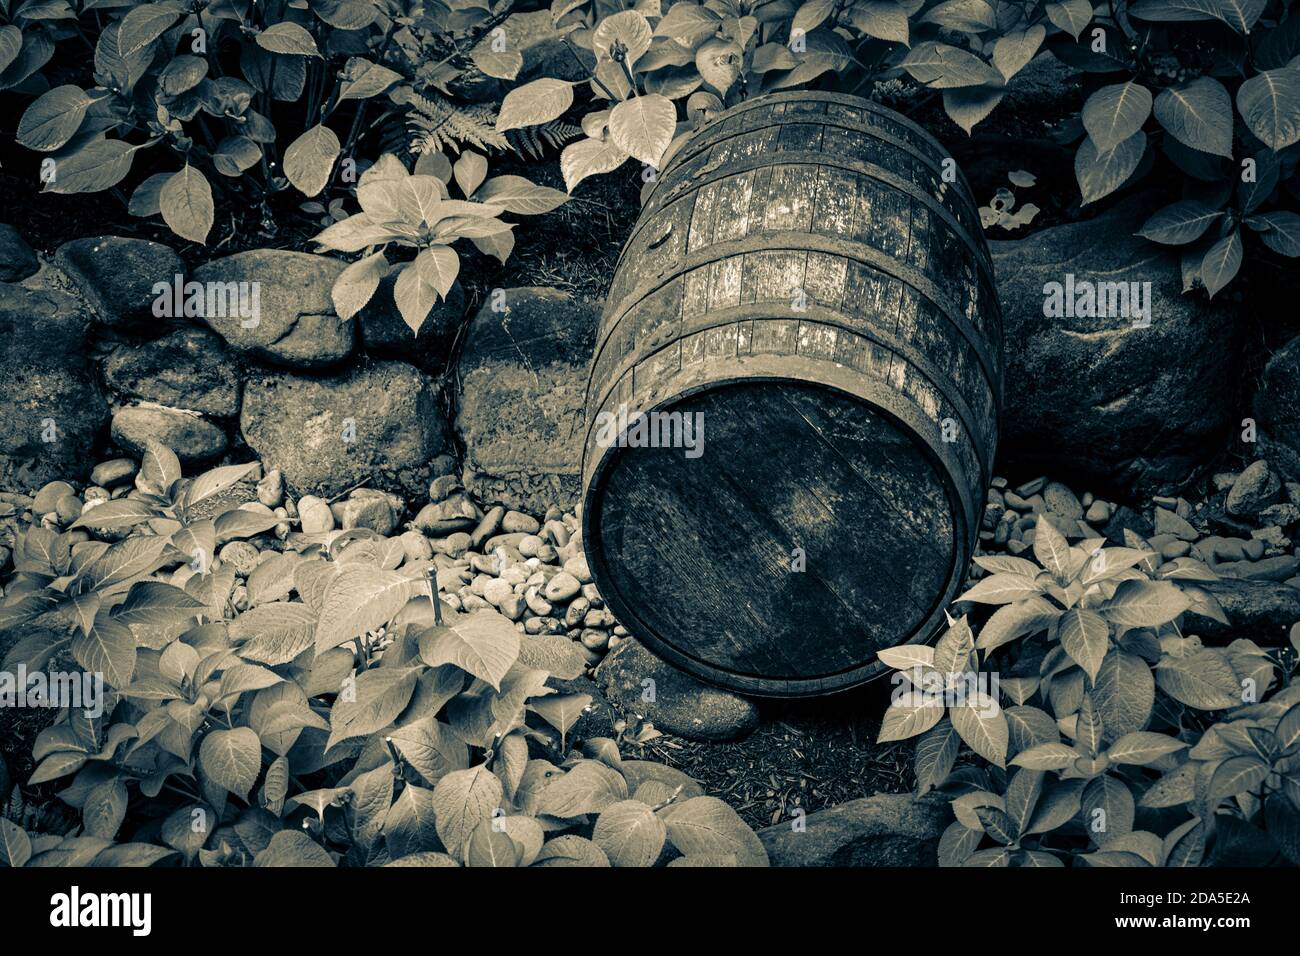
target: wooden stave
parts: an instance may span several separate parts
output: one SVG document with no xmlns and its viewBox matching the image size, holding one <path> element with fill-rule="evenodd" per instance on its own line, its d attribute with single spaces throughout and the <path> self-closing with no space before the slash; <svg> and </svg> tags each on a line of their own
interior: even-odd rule
<svg viewBox="0 0 1300 956">
<path fill-rule="evenodd" d="M 832 680 L 816 681 L 741 676 L 729 671 L 709 674 L 711 666 L 637 625 L 638 616 L 610 583 L 618 579 L 603 555 L 597 523 L 603 475 L 614 465 L 619 449 L 595 449 L 593 427 L 598 411 L 611 411 L 625 401 L 629 408 L 648 411 L 667 407 L 700 390 L 758 378 L 814 383 L 843 390 L 862 399 L 852 381 L 863 372 L 849 369 L 847 382 L 841 378 L 847 370 L 832 362 L 805 366 L 806 357 L 791 354 L 759 356 L 736 362 L 733 375 L 721 376 L 716 359 L 690 374 L 680 367 L 682 342 L 703 330 L 694 327 L 688 332 L 684 325 L 658 347 L 645 347 L 635 340 L 612 377 L 598 382 L 596 376 L 600 352 L 594 353 L 588 385 L 588 432 L 584 446 L 583 485 L 587 500 L 583 510 L 584 536 L 598 582 L 617 617 L 631 624 L 633 632 L 664 658 L 708 680 L 751 694 L 796 697 L 852 687 L 884 670 L 878 661 L 869 661 Z M 942 609 L 955 595 L 975 544 L 984 490 L 991 475 L 989 456 L 996 443 L 996 431 L 976 443 L 969 410 L 958 407 L 963 426 L 959 446 L 970 452 L 960 463 L 944 453 L 930 426 L 935 422 L 913 405 L 913 416 L 896 415 L 945 467 L 936 470 L 948 488 L 953 522 L 962 529 L 953 538 L 957 549 L 948 582 L 927 618 L 906 637 L 912 641 L 925 639 L 942 621 Z M 977 231 L 973 237 L 956 216 L 942 224 L 980 255 L 975 256 L 976 275 L 985 283 L 982 315 L 992 323 L 988 329 L 960 330 L 969 341 L 986 343 L 996 364 L 983 368 L 984 382 L 992 396 L 994 428 L 1001 401 L 1001 327 L 995 299 L 986 294 L 993 282 L 986 249 Z M 674 177 L 673 173 L 699 154 L 707 155 L 713 143 L 692 141 L 679 151 L 659 179 L 632 236 L 651 230 L 672 199 L 652 208 Z M 952 403 L 951 378 L 933 367 L 920 350 L 905 343 L 889 343 L 899 358 Z M 643 289 L 633 287 L 622 297 L 621 308 L 607 309 L 601 323 L 597 349 L 603 351 L 620 319 L 626 320 L 649 300 Z M 679 371 L 664 380 L 634 387 L 635 369 L 676 346 L 679 352 Z M 877 379 L 858 388 L 875 394 L 877 401 L 864 400 L 894 416 L 900 394 Z M 736 321 L 805 321 L 808 316 L 771 316 L 770 302 L 767 308 L 756 306 Z M 671 268 L 659 277 L 670 283 L 688 272 L 676 256 Z M 790 157 L 778 154 L 753 163 L 753 169 L 773 166 Z M 766 251 L 770 236 L 759 230 L 749 248 Z M 629 241 L 620 259 L 615 279 L 622 274 L 636 241 Z M 963 180 L 955 192 L 971 212 L 975 208 Z M 815 166 L 843 166 L 837 158 L 817 155 Z M 836 334 L 867 339 L 858 328 L 839 327 Z M 876 179 L 916 199 L 915 192 L 875 175 Z M 952 309 L 939 309 L 943 317 L 959 329 Z M 921 130 L 921 140 L 938 152 L 943 149 Z M 743 104 L 727 113 L 758 109 L 758 104 Z M 866 175 L 892 171 L 880 168 L 853 170 Z M 693 215 L 687 215 L 685 241 L 690 241 Z M 822 97 L 859 106 L 863 102 L 841 97 Z M 702 183 L 682 193 L 687 196 L 710 183 Z M 592 386 L 601 389 L 599 400 L 593 401 Z M 795 232 L 795 237 L 806 239 L 816 233 Z M 718 131 L 722 116 L 706 129 Z M 792 101 L 803 94 L 782 94 Z M 799 157 L 812 166 L 810 156 Z"/>
</svg>

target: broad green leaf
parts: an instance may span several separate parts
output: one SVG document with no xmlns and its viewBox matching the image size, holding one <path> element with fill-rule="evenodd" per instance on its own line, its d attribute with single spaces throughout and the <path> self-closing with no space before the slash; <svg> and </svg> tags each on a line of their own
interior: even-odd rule
<svg viewBox="0 0 1300 956">
<path fill-rule="evenodd" d="M 911 695 L 905 695 L 891 702 L 883 717 L 877 743 L 907 739 L 930 730 L 942 719 L 945 709 L 942 702 L 923 699 L 918 693 L 919 703 L 911 703 Z"/>
<path fill-rule="evenodd" d="M 433 791 L 408 782 L 385 816 L 382 828 L 390 855 L 396 859 L 416 853 L 435 851 L 441 848 L 436 829 Z"/>
<path fill-rule="evenodd" d="M 1201 262 L 1200 273 L 1202 282 L 1211 298 L 1225 287 L 1238 274 L 1242 261 L 1243 251 L 1240 228 L 1234 228 L 1230 233 L 1219 240 L 1207 250 Z"/>
<path fill-rule="evenodd" d="M 1216 806 L 1223 800 L 1241 793 L 1249 793 L 1258 789 L 1270 773 L 1270 766 L 1257 756 L 1233 756 L 1218 765 L 1210 781 L 1208 797 L 1211 806 Z"/>
<path fill-rule="evenodd" d="M 304 27 L 297 23 L 287 20 L 272 24 L 266 29 L 256 34 L 254 39 L 258 46 L 272 53 L 285 55 L 308 56 L 320 56 L 314 38 Z"/>
<path fill-rule="evenodd" d="M 1002 89 L 988 86 L 975 86 L 956 89 L 945 89 L 942 94 L 945 110 L 951 119 L 970 136 L 976 124 L 983 121 L 1001 101 L 1006 92 Z"/>
<path fill-rule="evenodd" d="M 361 57 L 351 57 L 346 63 L 344 72 L 347 77 L 340 89 L 339 100 L 357 99 L 362 100 L 377 96 L 402 79 L 400 73 Z"/>
<path fill-rule="evenodd" d="M 95 139 L 77 148 L 70 154 L 55 156 L 57 178 L 48 182 L 43 190 L 58 194 L 67 194 L 97 192 L 111 188 L 123 180 L 130 171 L 134 153 L 143 146 L 133 146 L 122 140 Z"/>
<path fill-rule="evenodd" d="M 532 865 L 539 867 L 563 867 L 567 866 L 590 867 L 610 867 L 609 862 L 603 851 L 591 841 L 574 834 L 565 834 L 547 841 Z"/>
<path fill-rule="evenodd" d="M 1008 604 L 1042 594 L 1043 588 L 1030 576 L 1013 573 L 997 573 L 981 580 L 957 599 L 959 601 L 972 601 L 988 604 Z"/>
<path fill-rule="evenodd" d="M 213 730 L 205 736 L 199 750 L 199 766 L 207 780 L 246 801 L 261 769 L 261 746 L 256 732 L 246 726 L 229 730 Z"/>
<path fill-rule="evenodd" d="M 657 168 L 673 136 L 676 124 L 676 108 L 670 100 L 660 95 L 644 95 L 614 105 L 609 124 L 610 136 L 618 147 L 640 161 Z"/>
<path fill-rule="evenodd" d="M 85 513 L 70 525 L 69 529 L 81 527 L 89 527 L 102 530 L 118 530 L 132 527 L 160 516 L 159 509 L 143 501 L 124 498 L 105 502 L 97 507 Z"/>
<path fill-rule="evenodd" d="M 1165 656 L 1155 667 L 1155 680 L 1160 689 L 1187 706 L 1202 710 L 1216 710 L 1234 706 L 1242 702 L 1242 690 L 1228 661 L 1221 650 L 1205 648 L 1184 657 Z"/>
<path fill-rule="evenodd" d="M 559 190 L 538 186 L 522 176 L 505 175 L 489 178 L 476 192 L 474 198 L 482 202 L 500 206 L 509 212 L 522 215 L 535 215 L 553 211 L 568 200 L 567 194 Z"/>
<path fill-rule="evenodd" d="M 15 137 L 19 143 L 31 149 L 46 152 L 57 150 L 66 144 L 76 133 L 88 108 L 96 101 L 79 87 L 67 84 L 46 91 L 27 107 L 19 121 Z"/>
<path fill-rule="evenodd" d="M 1156 119 L 1169 134 L 1190 148 L 1231 158 L 1233 113 L 1231 96 L 1220 82 L 1209 76 L 1202 76 L 1181 88 L 1166 88 L 1155 98 L 1154 111 Z"/>
<path fill-rule="evenodd" d="M 665 824 L 648 805 L 635 800 L 627 800 L 611 804 L 599 814 L 591 839 L 605 853 L 613 867 L 650 867 L 658 859 L 667 835 Z"/>
<path fill-rule="evenodd" d="M 1300 214 L 1284 210 L 1275 210 L 1257 214 L 1248 218 L 1246 224 L 1260 233 L 1260 239 L 1271 249 L 1281 255 L 1294 258 L 1300 256 Z"/>
<path fill-rule="evenodd" d="M 1041 597 L 1034 597 L 999 607 L 982 628 L 975 646 L 987 653 L 1003 645 L 1027 635 L 1046 628 L 1061 615 L 1061 611 Z"/>
<path fill-rule="evenodd" d="M 1174 620 L 1188 608 L 1190 603 L 1183 591 L 1172 582 L 1137 580 L 1122 581 L 1113 596 L 1101 609 L 1107 620 L 1128 628 L 1141 627 L 1157 627 Z"/>
<path fill-rule="evenodd" d="M 566 145 L 561 155 L 561 167 L 567 191 L 571 194 L 578 184 L 589 176 L 609 172 L 619 167 L 629 158 L 630 154 L 613 142 L 612 138 L 601 140 L 590 138 Z"/>
<path fill-rule="evenodd" d="M 562 734 L 567 735 L 591 704 L 593 698 L 588 694 L 575 693 L 571 694 L 554 694 L 531 700 L 528 708 L 540 716 L 549 724 Z"/>
<path fill-rule="evenodd" d="M 421 579 L 412 579 L 396 572 L 363 565 L 349 565 L 328 583 L 324 594 L 320 619 L 316 632 L 316 650 L 318 654 L 377 629 L 393 619 L 409 600 L 428 592 L 428 583 Z"/>
<path fill-rule="evenodd" d="M 673 4 L 654 29 L 655 36 L 672 38 L 685 45 L 693 48 L 699 41 L 716 33 L 721 24 L 721 19 L 718 14 L 698 3 L 683 0 Z"/>
<path fill-rule="evenodd" d="M 420 671 L 419 667 L 379 667 L 363 672 L 355 679 L 354 700 L 348 700 L 341 696 L 334 703 L 331 714 L 331 732 L 326 747 L 327 751 L 343 740 L 373 733 L 391 724 L 409 703 Z"/>
<path fill-rule="evenodd" d="M 970 34 L 975 34 L 996 28 L 996 16 L 992 7 L 986 0 L 945 0 L 932 8 L 921 18 L 922 22 L 934 23 L 945 29 Z"/>
<path fill-rule="evenodd" d="M 592 49 L 599 59 L 612 59 L 612 48 L 616 43 L 622 46 L 626 69 L 633 70 L 637 62 L 650 48 L 653 32 L 649 22 L 645 15 L 635 10 L 625 10 L 601 17 L 591 37 Z"/>
<path fill-rule="evenodd" d="M 663 813 L 669 840 L 675 848 L 685 855 L 734 855 L 740 867 L 768 866 L 767 853 L 758 837 L 728 805 L 716 797 L 702 795 L 671 806 Z"/>
<path fill-rule="evenodd" d="M 470 57 L 475 66 L 485 75 L 498 79 L 514 81 L 525 63 L 522 54 L 518 49 L 509 48 L 502 50 L 494 49 L 493 38 L 488 36 L 470 51 Z"/>
<path fill-rule="evenodd" d="M 373 296 L 389 266 L 382 250 L 378 251 L 351 264 L 339 274 L 331 289 L 331 297 L 336 312 L 341 319 L 350 319 L 364 308 Z"/>
<path fill-rule="evenodd" d="M 96 617 L 88 633 L 80 633 L 72 640 L 71 651 L 78 664 L 88 673 L 101 675 L 106 683 L 115 688 L 123 688 L 129 686 L 136 666 L 137 654 L 136 639 L 127 626 L 110 617 L 107 611 L 101 611 Z"/>
<path fill-rule="evenodd" d="M 1251 132 L 1274 151 L 1279 151 L 1300 140 L 1300 70 L 1292 65 L 1284 68 L 1264 71 L 1248 79 L 1238 88 L 1236 100 L 1238 109 Z"/>
<path fill-rule="evenodd" d="M 1113 192 L 1125 184 L 1136 169 L 1146 151 L 1147 137 L 1141 130 L 1108 151 L 1100 151 L 1091 137 L 1084 139 L 1075 156 L 1075 174 L 1080 186 L 1084 204 L 1094 202 Z"/>
<path fill-rule="evenodd" d="M 542 78 L 511 90 L 503 99 L 497 120 L 497 128 L 499 132 L 547 123 L 563 115 L 573 103 L 573 83 L 558 79 Z"/>
<path fill-rule="evenodd" d="M 1187 745 L 1183 742 L 1164 734 L 1143 731 L 1126 733 L 1114 742 L 1106 753 L 1112 763 L 1147 765 L 1167 754 L 1176 752 Z"/>
<path fill-rule="evenodd" d="M 970 52 L 950 45 L 931 41 L 927 41 L 912 48 L 898 65 L 906 71 L 917 81 L 933 89 L 944 89 L 1002 83 L 1001 74 Z"/>
<path fill-rule="evenodd" d="M 1061 645 L 1069 656 L 1082 667 L 1092 682 L 1096 682 L 1099 670 L 1109 647 L 1109 627 L 1105 619 L 1094 611 L 1076 607 L 1067 611 L 1061 616 L 1058 633 Z"/>
<path fill-rule="evenodd" d="M 163 185 L 159 195 L 160 212 L 171 231 L 184 238 L 204 245 L 214 221 L 214 204 L 210 185 L 202 172 L 187 163 L 183 169 L 175 174 Z"/>
<path fill-rule="evenodd" d="M 283 830 L 274 834 L 266 847 L 256 854 L 253 863 L 254 867 L 332 867 L 336 865 L 329 853 L 302 830 Z"/>
<path fill-rule="evenodd" d="M 1105 839 L 1132 832 L 1135 812 L 1135 803 L 1131 792 L 1125 782 L 1116 777 L 1104 774 L 1088 782 L 1084 789 L 1081 800 L 1081 810 L 1084 827 L 1090 837 L 1100 845 Z"/>
<path fill-rule="evenodd" d="M 835 10 L 837 5 L 833 0 L 805 0 L 794 13 L 790 28 L 790 34 L 792 38 L 799 33 L 807 33 L 822 25 Z"/>
<path fill-rule="evenodd" d="M 1010 32 L 995 41 L 992 54 L 992 62 L 1006 80 L 1009 80 L 1028 64 L 1038 52 L 1046 35 L 1046 28 L 1040 24 L 1035 24 L 1024 29 Z"/>
<path fill-rule="evenodd" d="M 1050 2 L 1044 5 L 1044 11 L 1051 23 L 1067 33 L 1077 40 L 1085 26 L 1093 19 L 1093 8 L 1090 0 L 1063 0 L 1063 2 Z"/>
<path fill-rule="evenodd" d="M 1185 245 L 1198 239 L 1216 222 L 1224 216 L 1224 212 L 1198 200 L 1182 200 L 1165 207 L 1154 214 L 1144 223 L 1138 235 L 1155 242 L 1171 245 Z"/>
<path fill-rule="evenodd" d="M 1013 765 L 1031 770 L 1045 771 L 1050 770 L 1062 770 L 1072 765 L 1079 756 L 1078 751 L 1064 743 L 1056 742 L 1048 742 L 1031 747 L 1019 753 L 1009 762 Z"/>
<path fill-rule="evenodd" d="M 421 633 L 419 638 L 420 658 L 431 667 L 452 664 L 490 684 L 495 689 L 500 690 L 501 681 L 519 656 L 519 633 L 508 619 L 493 610 L 482 610 L 469 615 L 460 616 L 443 626 L 430 628 Z"/>
<path fill-rule="evenodd" d="M 1009 729 L 1006 717 L 998 703 L 986 694 L 978 693 L 968 697 L 964 702 L 950 709 L 950 718 L 954 727 L 965 742 L 980 756 L 999 767 L 1004 767 L 1009 741 Z"/>
<path fill-rule="evenodd" d="M 0 817 L 0 863 L 14 869 L 23 867 L 32 856 L 32 846 L 30 838 L 24 829 L 9 819 Z"/>
<path fill-rule="evenodd" d="M 333 165 L 339 154 L 341 147 L 337 136 L 329 127 L 319 124 L 299 135 L 284 153 L 283 166 L 284 174 L 292 184 L 309 197 L 318 195 L 328 182 Z"/>
<path fill-rule="evenodd" d="M 181 5 L 173 2 L 145 3 L 130 10 L 121 21 L 118 43 L 120 54 L 126 58 L 142 51 L 175 25 L 181 14 Z"/>
<path fill-rule="evenodd" d="M 433 800 L 437 833 L 448 852 L 455 857 L 461 857 L 465 845 L 476 828 L 485 821 L 490 821 L 494 812 L 502 805 L 503 791 L 500 781 L 483 765 L 469 769 L 451 772 L 442 777 L 434 787 Z"/>
<path fill-rule="evenodd" d="M 952 771 L 959 749 L 960 739 L 950 721 L 944 718 L 922 736 L 917 743 L 914 758 L 914 774 L 917 782 L 916 795 L 920 796 L 942 784 Z"/>
<path fill-rule="evenodd" d="M 1127 140 L 1139 131 L 1151 112 L 1152 96 L 1147 88 L 1133 81 L 1106 86 L 1093 93 L 1084 104 L 1081 115 L 1083 123 L 1098 153 L 1105 153 Z"/>
</svg>

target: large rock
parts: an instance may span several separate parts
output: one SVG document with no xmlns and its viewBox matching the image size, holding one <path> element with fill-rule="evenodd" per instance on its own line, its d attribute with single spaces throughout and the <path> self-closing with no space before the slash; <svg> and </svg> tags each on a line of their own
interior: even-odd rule
<svg viewBox="0 0 1300 956">
<path fill-rule="evenodd" d="M 113 440 L 121 447 L 141 458 L 147 449 L 150 440 L 157 440 L 172 450 L 183 463 L 205 463 L 219 456 L 227 449 L 227 439 L 224 430 L 194 412 L 150 404 L 122 407 L 112 416 L 111 431 Z"/>
<path fill-rule="evenodd" d="M 570 510 L 579 496 L 586 377 L 599 311 L 598 304 L 577 301 L 553 289 L 517 288 L 494 293 L 471 322 L 459 361 L 456 427 L 466 449 L 464 484 L 484 502 L 499 502 L 518 510 L 541 515 L 551 503 Z"/>
<path fill-rule="evenodd" d="M 90 317 L 77 299 L 54 290 L 35 291 L 0 283 L 0 443 L 0 487 L 15 490 L 37 488 L 56 478 L 72 479 L 85 477 L 96 460 L 93 450 L 109 418 L 109 409 L 87 357 L 86 332 Z"/>
<path fill-rule="evenodd" d="M 165 327 L 173 320 L 154 316 L 155 284 L 162 283 L 174 286 L 176 276 L 185 274 L 185 266 L 178 254 L 165 244 L 114 235 L 74 240 L 63 244 L 55 253 L 54 264 L 71 278 L 103 324 L 114 328 L 140 331 L 149 328 Z"/>
<path fill-rule="evenodd" d="M 330 257 L 273 249 L 250 250 L 211 262 L 194 271 L 193 280 L 203 283 L 257 283 L 258 315 L 254 318 L 210 316 L 197 317 L 222 336 L 233 349 L 260 360 L 293 368 L 318 369 L 336 365 L 352 353 L 355 342 L 355 325 L 336 316 L 330 295 L 333 282 L 348 264 Z M 252 294 L 253 286 L 244 287 Z"/>
<path fill-rule="evenodd" d="M 29 277 L 38 271 L 39 263 L 33 250 L 12 225 L 0 223 L 0 281 L 9 282 L 18 282 Z"/>
<path fill-rule="evenodd" d="M 1022 242 L 991 242 L 1004 318 L 1007 367 L 1002 442 L 1004 469 L 1067 471 L 1097 487 L 1143 494 L 1177 487 L 1220 447 L 1231 423 L 1237 370 L 1238 321 L 1231 310 L 1207 303 L 1203 293 L 1182 294 L 1178 256 L 1135 236 L 1144 214 L 1129 204 L 1091 221 L 1050 228 Z M 1150 325 L 1138 328 L 1132 317 L 1049 317 L 1044 314 L 1047 283 L 1065 284 L 1070 273 L 1076 282 L 1150 282 Z"/>
<path fill-rule="evenodd" d="M 1254 414 L 1257 421 L 1261 452 L 1292 479 L 1300 480 L 1300 337 L 1296 337 L 1274 354 L 1264 369 L 1260 387 L 1254 398 Z"/>
<path fill-rule="evenodd" d="M 940 797 L 930 796 L 918 800 L 909 794 L 878 794 L 809 814 L 800 821 L 782 822 L 757 831 L 773 866 L 792 867 L 936 867 L 938 841 L 952 818 L 948 801 Z"/>
<path fill-rule="evenodd" d="M 445 368 L 452 346 L 465 316 L 466 302 L 460 283 L 454 284 L 446 300 L 439 300 L 421 325 L 418 335 L 405 323 L 393 300 L 393 273 L 383 281 L 366 307 L 353 320 L 358 323 L 364 348 L 369 355 L 404 360 L 432 373 L 440 372 Z"/>
<path fill-rule="evenodd" d="M 1188 614 L 1183 626 L 1184 632 L 1197 634 L 1216 644 L 1226 643 L 1235 638 L 1249 638 L 1264 646 L 1280 646 L 1286 644 L 1291 626 L 1300 621 L 1300 588 L 1285 583 L 1224 577 L 1216 581 L 1196 582 L 1219 601 L 1229 624 L 1193 613 Z"/>
<path fill-rule="evenodd" d="M 239 412 L 240 382 L 238 373 L 219 336 L 199 328 L 187 327 L 140 346 L 122 345 L 116 348 L 103 365 L 104 382 L 113 390 L 126 397 L 192 410 L 221 418 L 234 418 Z"/>
<path fill-rule="evenodd" d="M 612 702 L 625 713 L 643 716 L 661 730 L 691 740 L 724 741 L 739 739 L 749 734 L 757 727 L 759 715 L 755 703 L 727 691 L 712 687 L 660 660 L 633 638 L 628 637 L 604 659 L 596 673 L 597 683 Z M 649 690 L 653 688 L 653 700 L 647 700 Z"/>
<path fill-rule="evenodd" d="M 378 362 L 330 377 L 317 378 L 288 373 L 250 377 L 246 382 L 240 422 L 245 442 L 256 451 L 266 470 L 278 468 L 297 494 L 315 493 L 329 498 L 367 478 L 371 486 L 414 494 L 426 488 L 429 461 L 445 449 L 448 431 L 436 384 L 412 366 L 397 362 Z"/>
</svg>

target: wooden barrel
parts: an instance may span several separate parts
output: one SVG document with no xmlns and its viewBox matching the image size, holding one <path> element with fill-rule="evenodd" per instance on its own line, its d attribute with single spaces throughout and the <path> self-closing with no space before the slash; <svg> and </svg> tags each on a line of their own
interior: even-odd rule
<svg viewBox="0 0 1300 956">
<path fill-rule="evenodd" d="M 758 696 L 806 696 L 845 689 L 883 672 L 877 649 L 933 637 L 964 577 L 979 527 L 996 442 L 1003 366 L 1000 316 L 988 253 L 971 193 L 940 144 L 907 118 L 856 97 L 794 91 L 764 96 L 730 109 L 687 141 L 660 175 L 619 261 L 598 333 L 588 383 L 583 472 L 583 541 L 598 589 L 622 623 L 654 653 L 710 683 Z M 681 423 L 702 422 L 702 445 Z"/>
</svg>

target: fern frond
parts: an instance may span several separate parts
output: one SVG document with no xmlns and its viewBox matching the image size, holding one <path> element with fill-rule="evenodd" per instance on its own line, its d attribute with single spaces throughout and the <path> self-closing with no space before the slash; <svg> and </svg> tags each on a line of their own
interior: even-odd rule
<svg viewBox="0 0 1300 956">
<path fill-rule="evenodd" d="M 416 154 L 449 148 L 456 153 L 465 145 L 484 151 L 491 149 L 503 151 L 511 148 L 509 140 L 495 128 L 496 116 L 491 107 L 479 104 L 457 105 L 436 94 L 425 96 L 409 91 L 402 99 L 411 108 L 406 120 L 411 137 L 410 151 Z"/>
<path fill-rule="evenodd" d="M 541 160 L 547 147 L 557 151 L 568 143 L 585 135 L 581 128 L 557 119 L 541 125 L 511 130 L 506 133 L 511 149 L 522 158 Z"/>
</svg>

